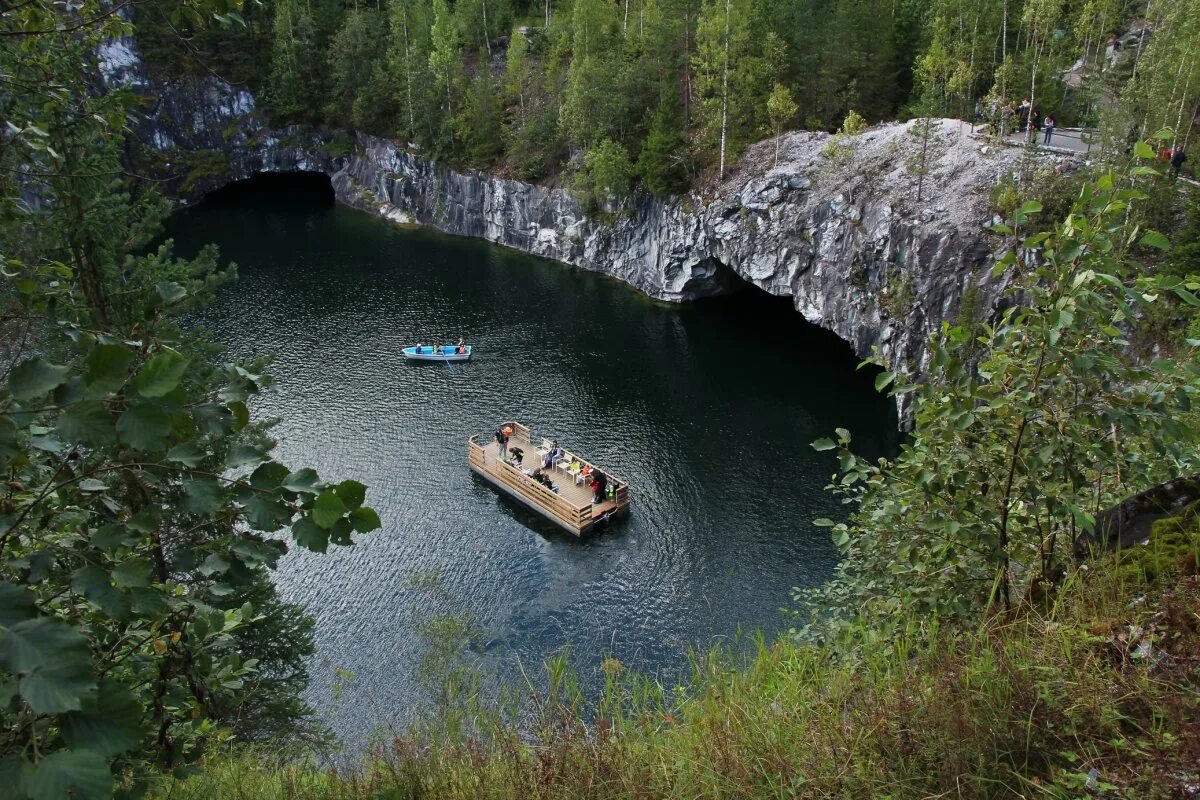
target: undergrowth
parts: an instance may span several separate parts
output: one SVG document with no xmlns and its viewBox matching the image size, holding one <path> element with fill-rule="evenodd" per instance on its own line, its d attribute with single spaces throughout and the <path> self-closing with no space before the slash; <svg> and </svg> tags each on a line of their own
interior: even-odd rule
<svg viewBox="0 0 1200 800">
<path fill-rule="evenodd" d="M 597 702 L 586 705 L 562 658 L 547 664 L 546 690 L 528 692 L 520 715 L 481 706 L 476 692 L 462 692 L 409 734 L 380 744 L 359 769 L 348 773 L 258 751 L 233 751 L 210 758 L 199 776 L 162 787 L 159 796 L 182 800 L 220 798 L 611 798 L 842 797 L 846 798 L 1041 797 L 1181 798 L 1194 796 L 1200 783 L 1200 593 L 1200 529 L 1194 509 L 1178 519 L 1159 522 L 1151 541 L 1074 572 L 1053 607 L 992 618 L 977 631 L 934 636 L 934 645 L 919 649 L 903 642 L 870 644 L 852 657 L 786 640 L 760 646 L 746 664 L 716 650 L 696 659 L 690 687 L 665 689 L 609 660 L 603 665 L 604 687 Z"/>
</svg>

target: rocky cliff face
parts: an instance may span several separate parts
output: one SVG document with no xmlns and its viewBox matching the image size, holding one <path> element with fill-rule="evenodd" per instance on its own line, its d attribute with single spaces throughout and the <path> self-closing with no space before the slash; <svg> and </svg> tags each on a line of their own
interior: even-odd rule
<svg viewBox="0 0 1200 800">
<path fill-rule="evenodd" d="M 929 148 L 921 201 L 917 201 L 920 143 L 909 124 L 891 124 L 836 141 L 827 134 L 793 133 L 752 147 L 720 184 L 673 200 L 643 198 L 590 219 L 570 192 L 442 166 L 393 142 L 365 135 L 325 134 L 297 128 L 271 129 L 256 113 L 252 94 L 212 79 L 190 84 L 155 85 L 139 75 L 133 53 L 124 45 L 115 53 L 111 79 L 131 85 L 146 98 L 147 114 L 138 134 L 158 168 L 174 177 L 179 196 L 190 200 L 225 183 L 265 171 L 307 170 L 329 174 L 339 201 L 397 222 L 430 225 L 449 233 L 476 237 L 617 278 L 657 299 L 678 302 L 724 293 L 748 283 L 776 295 L 789 296 L 805 318 L 841 336 L 863 357 L 876 352 L 897 370 L 920 371 L 926 338 L 944 320 L 954 320 L 966 302 L 985 317 L 1002 287 L 989 276 L 994 257 L 984 226 L 991 222 L 986 193 L 1000 175 L 1013 169 L 1018 151 L 985 147 L 961 122 L 938 121 Z"/>
</svg>

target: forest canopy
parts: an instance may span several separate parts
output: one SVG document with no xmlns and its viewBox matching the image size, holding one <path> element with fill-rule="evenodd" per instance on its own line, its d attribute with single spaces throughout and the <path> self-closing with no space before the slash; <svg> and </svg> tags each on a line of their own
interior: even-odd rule
<svg viewBox="0 0 1200 800">
<path fill-rule="evenodd" d="M 211 72 L 253 89 L 274 122 L 351 128 L 403 141 L 442 160 L 532 180 L 567 180 L 586 190 L 595 184 L 595 163 L 621 173 L 615 182 L 666 195 L 684 190 L 703 175 L 721 175 L 748 144 L 789 129 L 836 130 L 852 110 L 871 123 L 915 116 L 945 116 L 984 121 L 1027 98 L 1063 126 L 1101 127 L 1118 139 L 1147 136 L 1171 126 L 1187 144 L 1200 95 L 1200 0 L 1156 4 L 1137 0 L 526 0 L 269 0 L 243 6 L 244 25 L 217 30 L 172 19 L 180 0 L 137 6 L 138 37 L 150 66 L 176 77 L 182 66 L 204 76 Z"/>
</svg>

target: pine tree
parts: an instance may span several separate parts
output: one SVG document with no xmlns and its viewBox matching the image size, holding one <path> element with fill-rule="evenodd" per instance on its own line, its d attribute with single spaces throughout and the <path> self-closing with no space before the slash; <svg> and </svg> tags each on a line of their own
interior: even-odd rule
<svg viewBox="0 0 1200 800">
<path fill-rule="evenodd" d="M 456 120 L 456 139 L 464 144 L 466 156 L 474 166 L 485 169 L 493 167 L 503 150 L 502 121 L 498 87 L 489 70 L 486 51 L 480 48 L 479 54 L 479 67 Z"/>
<path fill-rule="evenodd" d="M 687 142 L 681 131 L 682 125 L 677 109 L 677 101 L 673 95 L 665 96 L 653 119 L 648 133 L 643 142 L 637 164 L 637 172 L 646 188 L 654 194 L 664 196 L 677 194 L 687 190 L 688 176 L 686 160 Z"/>
<path fill-rule="evenodd" d="M 359 95 L 366 91 L 375 75 L 375 66 L 381 59 L 387 47 L 386 28 L 382 23 L 379 13 L 373 9 L 348 11 L 342 26 L 333 37 L 328 52 L 329 97 L 328 114 L 334 119 L 351 120 L 357 125 L 361 121 L 354 118 L 354 111 Z"/>
<path fill-rule="evenodd" d="M 270 98 L 272 111 L 284 119 L 311 119 L 314 110 L 323 107 L 317 77 L 313 68 L 313 54 L 318 52 L 316 28 L 307 4 L 300 0 L 277 0 L 275 8 L 273 54 Z"/>
<path fill-rule="evenodd" d="M 619 28 L 615 5 L 609 0 L 577 0 L 572 10 L 571 27 L 571 58 L 560 123 L 570 143 L 575 147 L 586 148 L 604 136 L 615 132 L 613 105 L 621 98 L 613 89 L 618 68 L 616 34 Z"/>
</svg>

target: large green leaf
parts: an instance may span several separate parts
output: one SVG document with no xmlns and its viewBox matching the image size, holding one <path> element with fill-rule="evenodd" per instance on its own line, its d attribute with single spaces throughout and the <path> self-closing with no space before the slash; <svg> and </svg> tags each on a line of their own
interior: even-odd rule
<svg viewBox="0 0 1200 800">
<path fill-rule="evenodd" d="M 289 470 L 283 465 L 273 460 L 260 465 L 250 476 L 250 484 L 257 488 L 267 490 L 278 488 L 284 480 L 289 477 Z"/>
<path fill-rule="evenodd" d="M 177 353 L 167 350 L 151 358 L 138 373 L 136 380 L 137 390 L 143 397 L 160 397 L 166 395 L 178 386 L 188 364 L 187 360 Z"/>
<path fill-rule="evenodd" d="M 34 765 L 22 756 L 13 756 L 0 760 L 0 787 L 4 787 L 5 796 L 20 800 L 28 797 L 29 787 L 29 780 L 32 776 L 34 769 Z"/>
<path fill-rule="evenodd" d="M 53 714 L 80 709 L 84 699 L 95 691 L 95 684 L 86 637 L 76 628 L 46 616 L 18 623 L 7 630 L 0 638 L 0 666 L 20 677 L 20 694 L 37 714 Z"/>
<path fill-rule="evenodd" d="M 85 636 L 76 628 L 58 620 L 47 617 L 39 617 L 19 622 L 11 626 L 0 638 L 0 665 L 12 673 L 24 673 L 46 663 L 80 653 L 87 655 L 87 642 Z"/>
<path fill-rule="evenodd" d="M 117 431 L 121 442 L 142 452 L 157 453 L 166 449 L 167 439 L 171 431 L 171 421 L 167 414 L 158 406 L 148 403 L 137 403 L 123 413 L 117 423 Z"/>
<path fill-rule="evenodd" d="M 153 589 L 144 589 L 136 588 L 131 590 L 132 606 L 133 613 L 148 618 L 156 618 L 169 611 L 171 607 L 163 593 Z"/>
<path fill-rule="evenodd" d="M 120 563 L 112 572 L 112 580 L 118 586 L 124 588 L 143 588 L 150 585 L 153 573 L 153 569 L 149 559 L 139 558 L 128 558 Z"/>
<path fill-rule="evenodd" d="M 230 449 L 226 459 L 226 465 L 232 468 L 254 464 L 264 461 L 267 457 L 261 448 L 248 445 L 238 445 Z"/>
<path fill-rule="evenodd" d="M 71 749 L 92 751 L 104 756 L 114 756 L 137 746 L 143 734 L 141 705 L 128 689 L 116 681 L 102 681 L 95 697 L 85 701 L 82 711 L 67 713 L 63 725 L 64 738 Z"/>
<path fill-rule="evenodd" d="M 96 565 L 86 565 L 73 572 L 71 583 L 72 590 L 84 597 L 111 617 L 118 620 L 124 619 L 129 613 L 129 597 L 113 586 L 108 571 Z"/>
<path fill-rule="evenodd" d="M 286 489 L 293 492 L 311 494 L 317 494 L 318 490 L 316 486 L 318 482 L 318 476 L 316 472 L 310 468 L 304 468 L 289 474 L 282 484 L 282 488 Z"/>
<path fill-rule="evenodd" d="M 306 516 L 297 521 L 292 527 L 292 534 L 297 544 L 314 552 L 323 553 L 327 552 L 329 537 L 329 531 L 316 524 L 310 517 Z"/>
<path fill-rule="evenodd" d="M 381 528 L 381 521 L 376 511 L 368 507 L 360 507 L 351 512 L 350 516 L 350 520 L 355 531 L 361 533 L 366 533 Z"/>
<path fill-rule="evenodd" d="M 78 800 L 106 800 L 111 797 L 113 789 L 113 778 L 105 757 L 96 752 L 60 750 L 39 761 L 28 781 L 30 796 L 33 800 L 64 800 L 70 796 Z"/>
<path fill-rule="evenodd" d="M 196 467 L 202 462 L 206 455 L 204 451 L 193 442 L 187 441 L 173 447 L 167 452 L 166 460 L 182 464 L 188 467 Z"/>
<path fill-rule="evenodd" d="M 38 357 L 23 362 L 12 370 L 8 382 L 8 387 L 14 398 L 20 401 L 31 400 L 46 394 L 56 387 L 65 382 L 70 371 L 69 367 L 56 365 Z"/>
<path fill-rule="evenodd" d="M 187 495 L 186 508 L 191 513 L 204 516 L 211 515 L 221 507 L 224 501 L 224 493 L 218 482 L 214 479 L 206 477 L 200 477 L 185 481 L 184 485 Z"/>
<path fill-rule="evenodd" d="M 95 692 L 95 680 L 88 655 L 84 652 L 52 663 L 43 664 L 26 673 L 20 680 L 20 692 L 33 711 L 39 714 L 55 714 L 79 709 L 83 701 Z"/>
<path fill-rule="evenodd" d="M 259 494 L 255 494 L 244 502 L 245 517 L 252 527 L 263 532 L 272 532 L 277 530 L 292 517 L 292 511 L 277 499 Z"/>
<path fill-rule="evenodd" d="M 231 565 L 229 560 L 223 556 L 217 553 L 211 553 L 198 568 L 199 572 L 206 577 L 208 577 L 228 571 Z"/>
<path fill-rule="evenodd" d="M 330 542 L 344 546 L 354 545 L 351 536 L 353 530 L 351 522 L 348 518 L 344 517 L 335 521 L 330 531 Z"/>
<path fill-rule="evenodd" d="M 345 480 L 338 484 L 334 490 L 340 499 L 344 502 L 348 509 L 355 509 L 362 505 L 365 499 L 366 491 L 366 486 L 358 481 L 350 480 Z"/>
<path fill-rule="evenodd" d="M 107 409 L 103 401 L 93 400 L 82 402 L 72 406 L 59 416 L 56 426 L 56 431 L 63 440 L 91 445 L 108 444 L 115 440 L 116 431 L 112 415 Z"/>
<path fill-rule="evenodd" d="M 348 509 L 342 499 L 331 489 L 327 489 L 320 494 L 313 503 L 311 516 L 314 522 L 321 527 L 327 529 L 331 528 L 337 520 L 347 513 Z"/>
<path fill-rule="evenodd" d="M 234 424 L 234 416 L 228 407 L 220 403 L 207 403 L 199 405 L 192 409 L 192 415 L 197 425 L 205 434 L 216 436 L 223 435 L 231 430 Z"/>
<path fill-rule="evenodd" d="M 22 621 L 34 618 L 38 614 L 33 594 L 12 582 L 4 581 L 0 583 L 0 626 L 11 627 Z"/>
<path fill-rule="evenodd" d="M 123 386 L 129 375 L 129 367 L 133 359 L 133 353 L 127 346 L 116 344 L 97 344 L 89 353 L 86 360 L 87 368 L 84 378 L 89 392 L 93 395 L 110 395 L 116 393 Z"/>
<path fill-rule="evenodd" d="M 121 546 L 128 546 L 137 542 L 140 538 L 137 532 L 119 524 L 108 524 L 100 527 L 93 533 L 90 540 L 92 545 L 102 550 L 114 550 Z"/>
</svg>

